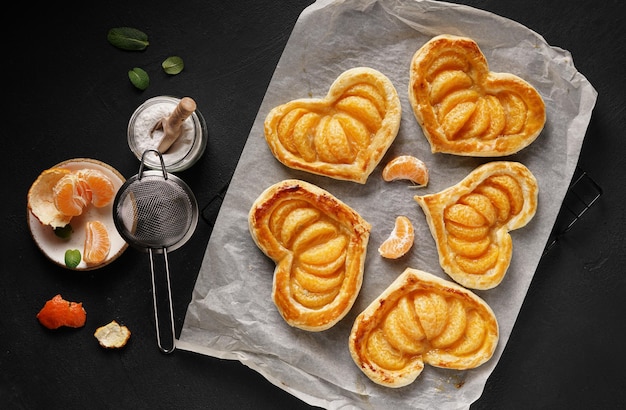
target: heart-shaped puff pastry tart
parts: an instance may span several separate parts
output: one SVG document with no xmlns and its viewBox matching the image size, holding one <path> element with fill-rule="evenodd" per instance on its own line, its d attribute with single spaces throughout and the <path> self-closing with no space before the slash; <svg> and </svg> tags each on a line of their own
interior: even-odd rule
<svg viewBox="0 0 626 410">
<path fill-rule="evenodd" d="M 365 183 L 368 177 L 380 161 L 394 140 L 398 132 L 401 118 L 401 106 L 397 92 L 390 80 L 379 71 L 366 67 L 358 67 L 343 72 L 332 84 L 326 97 L 322 99 L 298 99 L 276 107 L 270 111 L 265 120 L 264 127 L 266 140 L 272 153 L 280 162 L 289 167 L 336 179 Z"/>
<path fill-rule="evenodd" d="M 435 240 L 438 252 L 440 265 L 448 275 L 458 283 L 468 288 L 485 290 L 497 286 L 503 279 L 511 261 L 512 253 L 512 241 L 509 231 L 525 226 L 535 215 L 537 207 L 538 186 L 535 177 L 524 165 L 516 162 L 497 161 L 484 164 L 478 167 L 459 183 L 436 194 L 414 197 L 424 212 L 432 235 Z"/>
<path fill-rule="evenodd" d="M 490 72 L 486 58 L 474 40 L 450 35 L 440 35 L 431 39 L 414 54 L 410 68 L 409 100 L 417 120 L 430 144 L 433 153 L 440 152 L 466 156 L 492 157 L 509 155 L 517 152 L 529 145 L 538 137 L 544 126 L 546 119 L 545 103 L 539 93 L 527 82 L 514 74 Z"/>
<path fill-rule="evenodd" d="M 362 285 L 364 264 L 371 227 L 358 213 L 326 191 L 305 181 L 290 179 L 278 183 L 266 189 L 253 204 L 249 213 L 249 230 L 257 246 L 276 263 L 273 282 L 272 298 L 284 320 L 290 325 L 308 331 L 321 331 L 330 328 L 344 317 L 353 305 Z"/>
<path fill-rule="evenodd" d="M 410 384 L 421 374 L 425 363 L 440 368 L 463 370 L 475 368 L 488 361 L 493 355 L 499 339 L 499 327 L 495 315 L 486 302 L 470 291 L 454 283 L 417 269 L 407 268 L 395 281 L 356 318 L 349 337 L 349 350 L 355 363 L 372 381 L 383 386 L 396 388 Z"/>
</svg>

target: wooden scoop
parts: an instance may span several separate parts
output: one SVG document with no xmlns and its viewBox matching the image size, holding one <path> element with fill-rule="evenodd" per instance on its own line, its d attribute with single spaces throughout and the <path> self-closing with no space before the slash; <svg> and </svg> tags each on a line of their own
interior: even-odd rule
<svg viewBox="0 0 626 410">
<path fill-rule="evenodd" d="M 157 130 L 163 130 L 163 137 L 157 148 L 160 153 L 165 153 L 178 138 L 182 132 L 182 124 L 196 109 L 196 103 L 191 97 L 183 97 L 170 115 L 159 120 L 153 127 L 150 134 Z"/>
</svg>

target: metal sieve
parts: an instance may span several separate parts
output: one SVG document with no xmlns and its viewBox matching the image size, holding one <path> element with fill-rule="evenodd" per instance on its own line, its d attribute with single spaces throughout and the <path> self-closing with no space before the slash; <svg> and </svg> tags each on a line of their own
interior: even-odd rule
<svg viewBox="0 0 626 410">
<path fill-rule="evenodd" d="M 113 217 L 116 228 L 122 237 L 134 248 L 149 253 L 151 274 L 155 324 L 158 348 L 164 353 L 172 353 L 175 348 L 174 318 L 171 294 L 170 274 L 167 253 L 179 248 L 192 236 L 198 221 L 198 205 L 190 188 L 179 178 L 167 172 L 161 153 L 155 150 L 148 150 L 143 153 L 138 174 L 130 178 L 121 186 L 116 195 L 113 206 L 114 213 Z M 162 346 L 157 297 L 157 290 L 153 257 L 155 253 L 164 255 L 170 328 L 172 341 L 171 347 L 166 348 Z M 160 158 L 161 170 L 144 170 L 144 158 L 151 151 Z"/>
</svg>

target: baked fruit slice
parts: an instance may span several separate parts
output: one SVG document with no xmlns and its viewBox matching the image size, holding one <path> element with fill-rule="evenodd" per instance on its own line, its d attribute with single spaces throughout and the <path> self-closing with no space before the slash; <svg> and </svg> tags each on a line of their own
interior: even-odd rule
<svg viewBox="0 0 626 410">
<path fill-rule="evenodd" d="M 436 243 L 441 267 L 455 281 L 468 288 L 485 290 L 497 286 L 503 279 L 511 261 L 512 253 L 512 241 L 509 231 L 523 227 L 534 217 L 537 209 L 538 186 L 535 177 L 523 164 L 517 162 L 497 161 L 484 164 L 478 167 L 459 183 L 435 194 L 413 197 L 424 212 L 432 235 Z"/>
<path fill-rule="evenodd" d="M 346 315 L 352 306 L 361 288 L 365 258 L 371 227 L 358 213 L 326 191 L 310 183 L 294 179 L 280 182 L 266 189 L 253 204 L 249 213 L 249 230 L 256 245 L 276 263 L 273 282 L 272 298 L 284 320 L 290 325 L 308 331 L 321 331 L 332 327 Z"/>
<path fill-rule="evenodd" d="M 422 373 L 425 364 L 441 368 L 463 370 L 475 368 L 488 361 L 493 355 L 499 339 L 499 327 L 494 313 L 486 302 L 470 291 L 454 283 L 417 269 L 407 268 L 396 280 L 355 319 L 349 338 L 349 350 L 354 361 L 367 377 L 379 385 L 396 388 L 410 384 Z"/>
<path fill-rule="evenodd" d="M 273 108 L 266 117 L 264 127 L 266 140 L 273 155 L 282 163 L 288 167 L 336 179 L 365 183 L 368 177 L 380 161 L 394 140 L 399 130 L 401 115 L 401 105 L 396 90 L 390 80 L 379 71 L 366 67 L 357 67 L 344 72 L 333 82 L 326 97 L 297 99 Z"/>
<path fill-rule="evenodd" d="M 475 41 L 469 38 L 449 35 L 439 35 L 424 44 L 413 56 L 410 68 L 409 100 L 415 116 L 431 146 L 432 153 L 440 152 L 466 156 L 497 157 L 516 153 L 530 144 L 540 135 L 546 120 L 545 102 L 535 88 L 526 81 L 514 74 L 491 72 L 485 57 Z"/>
</svg>

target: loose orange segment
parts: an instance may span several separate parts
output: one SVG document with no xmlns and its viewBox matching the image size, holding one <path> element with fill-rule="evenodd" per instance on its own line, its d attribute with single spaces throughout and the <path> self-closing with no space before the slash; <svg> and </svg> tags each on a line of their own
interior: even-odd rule
<svg viewBox="0 0 626 410">
<path fill-rule="evenodd" d="M 396 218 L 394 227 L 388 238 L 382 243 L 378 249 L 381 256 L 390 259 L 396 259 L 406 254 L 412 246 L 414 242 L 414 228 L 408 217 L 400 215 Z"/>
<path fill-rule="evenodd" d="M 115 188 L 112 181 L 103 173 L 101 171 L 94 169 L 84 169 L 77 171 L 76 175 L 86 183 L 91 196 L 91 202 L 94 206 L 99 208 L 107 205 L 113 201 L 115 194 Z"/>
<path fill-rule="evenodd" d="M 91 193 L 88 186 L 84 180 L 74 173 L 71 173 L 64 176 L 57 182 L 53 188 L 53 197 L 56 208 L 63 214 L 69 216 L 76 216 L 81 215 L 84 209 L 91 201 Z"/>
<path fill-rule="evenodd" d="M 414 156 L 406 155 L 401 155 L 391 160 L 383 169 L 382 176 L 385 181 L 404 180 L 409 180 L 419 187 L 423 187 L 427 185 L 429 180 L 429 175 L 428 170 L 424 162 Z"/>
<path fill-rule="evenodd" d="M 47 328 L 52 329 L 56 329 L 63 326 L 78 328 L 84 326 L 86 319 L 86 312 L 82 306 L 82 303 L 64 300 L 60 294 L 58 294 L 50 300 L 46 302 L 44 306 L 36 316 L 40 323 Z"/>
<path fill-rule="evenodd" d="M 86 235 L 84 245 L 83 259 L 87 265 L 91 266 L 99 264 L 105 261 L 109 253 L 111 245 L 109 235 L 106 227 L 101 221 L 88 221 L 85 225 L 85 233 Z"/>
</svg>

